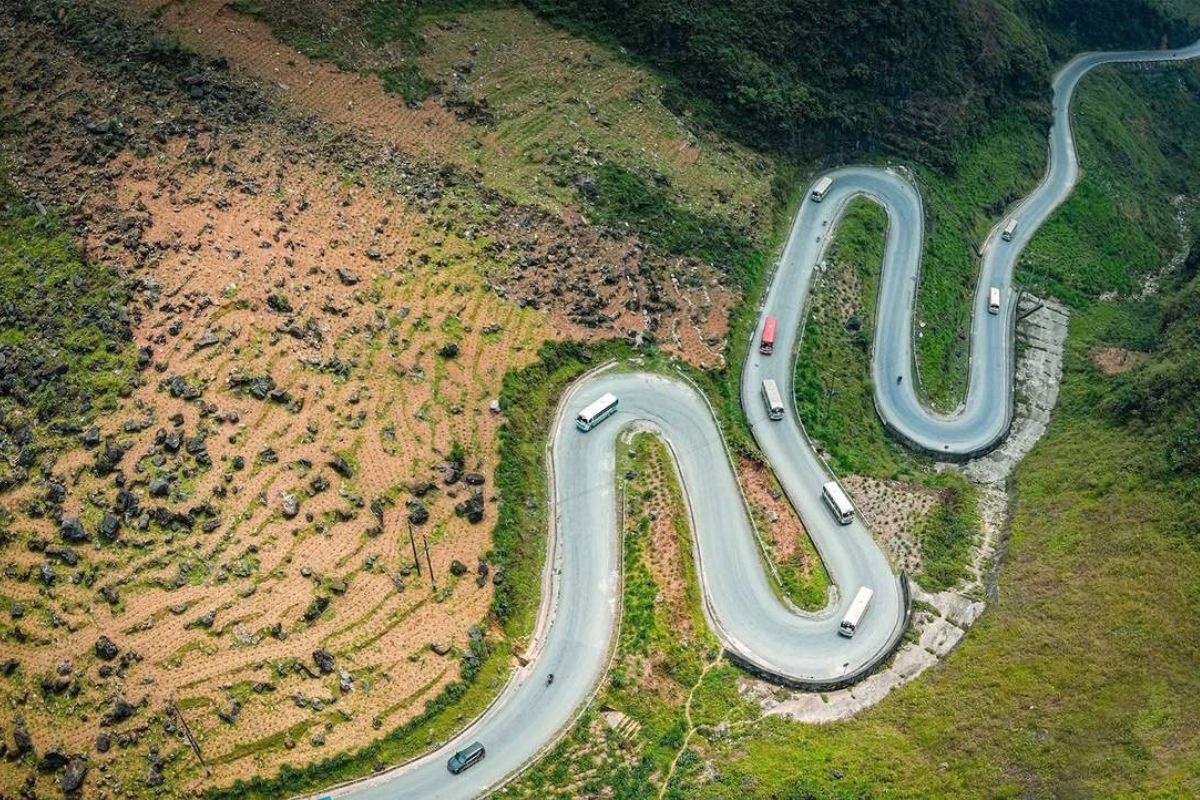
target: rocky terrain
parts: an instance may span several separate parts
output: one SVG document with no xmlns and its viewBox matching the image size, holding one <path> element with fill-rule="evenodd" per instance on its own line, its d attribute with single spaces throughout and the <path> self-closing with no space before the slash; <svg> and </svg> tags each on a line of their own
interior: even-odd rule
<svg viewBox="0 0 1200 800">
<path fill-rule="evenodd" d="M 532 361 L 542 341 L 567 337 L 653 341 L 699 364 L 719 353 L 731 293 L 721 275 L 698 261 L 669 258 L 631 235 L 594 226 L 577 213 L 521 204 L 480 183 L 478 176 L 415 145 L 406 123 L 438 109 L 411 110 L 398 98 L 369 97 L 396 109 L 387 126 L 334 116 L 218 56 L 193 53 L 108 5 L 5 1 L 0 77 L 3 165 L 14 191 L 78 238 L 80 260 L 120 276 L 108 339 L 97 346 L 127 358 L 107 368 L 118 385 L 116 407 L 101 413 L 65 394 L 54 411 L 53 436 L 10 416 L 0 421 L 4 575 L 0 613 L 0 787 L 27 797 L 82 790 L 93 796 L 177 795 L 359 746 L 401 725 L 459 682 L 502 636 L 487 620 L 494 586 L 505 579 L 489 552 L 498 499 L 491 485 L 503 412 L 496 402 L 505 369 Z M 15 409 L 46 377 L 33 368 L 2 388 Z M 310 80 L 337 80 L 335 69 Z"/>
</svg>

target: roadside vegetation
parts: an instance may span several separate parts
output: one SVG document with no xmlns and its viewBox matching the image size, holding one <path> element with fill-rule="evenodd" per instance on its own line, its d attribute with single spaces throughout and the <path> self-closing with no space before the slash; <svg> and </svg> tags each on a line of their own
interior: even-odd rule
<svg viewBox="0 0 1200 800">
<path fill-rule="evenodd" d="M 833 233 L 825 268 L 818 273 L 811 290 L 809 310 L 799 344 L 794 381 L 796 408 L 812 442 L 831 455 L 830 465 L 836 473 L 900 479 L 912 477 L 919 459 L 886 433 L 876 416 L 870 370 L 876 311 L 875 306 L 887 228 L 886 212 L 874 201 L 862 198 L 852 201 Z"/>
<path fill-rule="evenodd" d="M 500 459 L 496 479 L 497 487 L 504 499 L 493 536 L 492 559 L 503 579 L 496 587 L 492 611 L 509 636 L 521 641 L 532 633 L 541 597 L 541 581 L 548 525 L 549 488 L 546 470 L 546 435 L 552 428 L 557 402 L 570 383 L 596 365 L 630 354 L 630 347 L 616 341 L 593 346 L 572 342 L 551 342 L 543 346 L 534 365 L 506 373 L 500 400 L 506 419 L 500 433 Z"/>
<path fill-rule="evenodd" d="M 542 760 L 501 793 L 501 797 L 568 798 L 606 793 L 619 798 L 656 797 L 661 776 L 690 765 L 688 745 L 698 731 L 743 724 L 755 716 L 755 709 L 731 691 L 740 673 L 721 658 L 721 647 L 708 628 L 702 611 L 685 503 L 669 452 L 657 435 L 642 433 L 626 436 L 619 447 L 617 475 L 627 475 L 622 487 L 624 568 L 623 617 L 612 668 L 597 696 L 577 723 Z"/>
<path fill-rule="evenodd" d="M 1045 291 L 1052 275 L 1060 286 L 1076 286 L 1062 392 L 1049 433 L 1016 472 L 1017 503 L 996 602 L 945 663 L 848 722 L 812 727 L 756 716 L 747 708 L 733 725 L 699 729 L 685 745 L 673 771 L 640 739 L 624 743 L 627 760 L 638 767 L 618 771 L 588 758 L 585 723 L 511 791 L 518 795 L 566 796 L 572 789 L 608 787 L 615 797 L 806 797 L 1023 795 L 1038 796 L 1192 796 L 1200 792 L 1195 766 L 1200 688 L 1196 673 L 1199 601 L 1193 588 L 1200 561 L 1195 535 L 1200 481 L 1195 462 L 1196 366 L 1200 257 L 1195 253 L 1153 282 L 1158 291 L 1144 292 L 1146 270 L 1157 273 L 1179 249 L 1180 181 L 1143 182 L 1142 163 L 1159 163 L 1167 175 L 1195 175 L 1200 165 L 1180 139 L 1195 128 L 1187 105 L 1194 68 L 1144 74 L 1110 70 L 1081 86 L 1081 110 L 1142 94 L 1146 103 L 1122 115 L 1128 136 L 1112 148 L 1096 146 L 1105 131 L 1083 110 L 1078 131 L 1086 175 L 1078 191 L 1035 239 L 1017 280 Z M 1081 230 L 1078 251 L 1059 244 L 1071 221 L 1095 207 L 1098 182 L 1119 201 L 1104 225 Z M 925 579 L 936 587 L 956 580 L 958 540 L 949 535 L 927 553 Z M 1098 360 L 1098 352 L 1113 347 L 1149 355 L 1115 374 Z M 844 248 L 873 223 L 869 206 L 852 209 L 838 246 Z M 938 511 L 943 529 L 953 533 L 970 517 L 964 494 Z M 835 443 L 834 457 L 855 455 L 864 434 L 850 427 Z M 737 697 L 734 680 L 715 693 L 729 702 Z M 861 420 L 875 424 L 867 406 L 860 408 Z M 1129 237 L 1129 228 L 1161 235 Z M 840 353 L 857 348 L 848 336 Z"/>
</svg>

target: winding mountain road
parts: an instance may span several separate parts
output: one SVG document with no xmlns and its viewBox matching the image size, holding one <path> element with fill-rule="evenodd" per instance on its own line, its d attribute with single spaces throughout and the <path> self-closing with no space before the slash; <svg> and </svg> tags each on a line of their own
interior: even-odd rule
<svg viewBox="0 0 1200 800">
<path fill-rule="evenodd" d="M 758 393 L 762 378 L 775 378 L 785 397 L 791 396 L 794 348 L 803 317 L 812 274 L 848 201 L 862 194 L 882 204 L 889 217 L 872 364 L 877 410 L 889 429 L 912 446 L 946 457 L 966 457 L 990 449 L 1006 435 L 1011 421 L 1015 297 L 1010 285 L 1017 256 L 1036 230 L 1071 192 L 1079 173 L 1069 122 L 1070 100 L 1080 77 L 1097 65 L 1115 62 L 1177 61 L 1200 56 L 1200 42 L 1181 50 L 1084 54 L 1070 61 L 1054 76 L 1054 116 L 1047 173 L 1037 188 L 1007 217 L 1019 220 L 1012 242 L 1002 241 L 998 225 L 985 243 L 972 326 L 969 387 L 963 407 L 946 416 L 924 409 L 914 391 L 913 318 L 923 236 L 921 199 L 915 187 L 897 172 L 874 167 L 850 167 L 830 172 L 834 184 L 821 204 L 806 199 L 800 207 L 761 312 L 779 319 L 776 356 L 761 357 L 753 340 L 742 378 L 742 402 L 757 440 L 812 537 L 839 592 L 827 609 L 807 615 L 785 606 L 774 593 L 718 426 L 702 395 L 682 380 L 616 368 L 598 371 L 573 387 L 561 402 L 552 435 L 553 525 L 541 615 L 531 665 L 515 672 L 488 711 L 454 739 L 425 756 L 376 776 L 323 793 L 358 800 L 471 798 L 495 789 L 530 763 L 580 714 L 605 672 L 620 611 L 621 569 L 615 464 L 618 431 L 632 424 L 660 432 L 674 453 L 690 507 L 706 615 L 731 656 L 743 664 L 787 682 L 815 687 L 843 685 L 872 670 L 894 648 L 908 621 L 904 587 L 861 521 L 839 526 L 822 504 L 819 487 L 830 478 L 791 410 L 782 422 L 769 422 Z M 620 412 L 589 434 L 574 429 L 574 412 L 607 391 L 620 397 Z M 837 636 L 837 624 L 859 586 L 875 589 L 870 611 L 852 639 Z M 446 760 L 456 750 L 477 739 L 488 747 L 488 757 L 457 777 L 446 772 Z M 1003 301 L 1000 315 L 987 312 L 989 287 L 1000 287 Z"/>
</svg>

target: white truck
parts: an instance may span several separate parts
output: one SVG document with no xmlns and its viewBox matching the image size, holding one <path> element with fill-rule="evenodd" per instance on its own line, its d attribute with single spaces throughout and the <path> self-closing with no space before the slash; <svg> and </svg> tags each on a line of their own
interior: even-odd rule
<svg viewBox="0 0 1200 800">
<path fill-rule="evenodd" d="M 866 587 L 860 587 L 849 607 L 839 627 L 839 634 L 852 638 L 866 612 L 873 596 L 873 591 Z"/>
<path fill-rule="evenodd" d="M 821 202 L 824 198 L 831 187 L 833 183 L 832 179 L 828 176 L 823 176 L 814 184 L 810 194 L 811 199 L 815 202 Z"/>
</svg>

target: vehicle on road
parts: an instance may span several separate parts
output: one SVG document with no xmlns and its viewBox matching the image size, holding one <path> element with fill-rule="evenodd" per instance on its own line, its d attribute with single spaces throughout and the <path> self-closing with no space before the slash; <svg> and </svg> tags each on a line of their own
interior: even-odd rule
<svg viewBox="0 0 1200 800">
<path fill-rule="evenodd" d="M 873 596 L 873 591 L 867 587 L 860 587 L 849 607 L 839 627 L 839 634 L 848 637 L 853 637 L 855 632 L 866 612 Z"/>
<path fill-rule="evenodd" d="M 1007 223 L 1002 232 L 1002 239 L 1005 241 L 1011 241 L 1017 228 L 1017 220 L 1012 217 Z"/>
<path fill-rule="evenodd" d="M 486 748 L 479 742 L 475 742 L 462 750 L 456 752 L 447 762 L 447 769 L 453 774 L 459 774 L 482 760 L 486 754 Z"/>
<path fill-rule="evenodd" d="M 773 379 L 767 379 L 762 382 L 762 396 L 767 409 L 770 420 L 780 420 L 784 417 L 785 411 L 781 396 L 776 383 Z"/>
<path fill-rule="evenodd" d="M 617 411 L 619 402 L 617 397 L 611 393 L 606 393 L 579 412 L 576 418 L 576 426 L 580 431 L 588 432 Z"/>
<path fill-rule="evenodd" d="M 854 508 L 842 487 L 835 481 L 830 481 L 823 484 L 822 489 L 822 495 L 825 502 L 839 522 L 844 525 L 849 524 L 854 518 Z"/>
<path fill-rule="evenodd" d="M 999 287 L 990 287 L 988 309 L 989 313 L 994 315 L 1000 313 L 1001 295 Z"/>
<path fill-rule="evenodd" d="M 829 190 L 832 186 L 833 182 L 831 178 L 827 176 L 822 176 L 814 185 L 810 194 L 811 199 L 815 202 L 821 202 L 824 198 Z"/>
<path fill-rule="evenodd" d="M 763 325 L 759 349 L 761 354 L 770 355 L 773 351 L 777 327 L 777 321 L 775 316 L 767 316 Z"/>
</svg>

